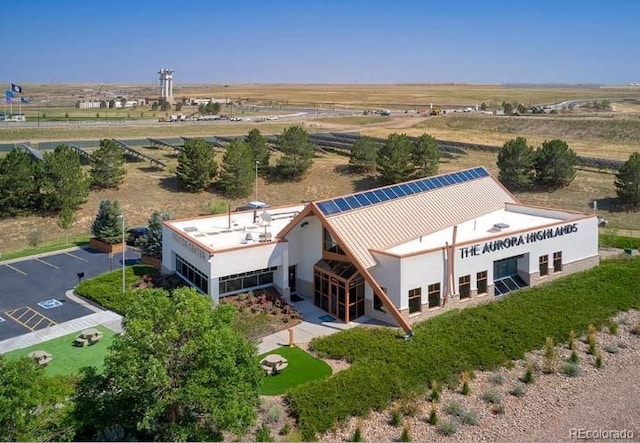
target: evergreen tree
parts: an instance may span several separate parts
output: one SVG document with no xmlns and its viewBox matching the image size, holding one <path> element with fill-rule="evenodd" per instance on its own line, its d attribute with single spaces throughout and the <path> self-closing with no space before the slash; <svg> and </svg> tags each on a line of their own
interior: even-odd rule
<svg viewBox="0 0 640 443">
<path fill-rule="evenodd" d="M 91 228 L 92 235 L 96 238 L 105 243 L 112 244 L 118 243 L 122 241 L 123 222 L 124 222 L 118 200 L 102 200 L 100 204 L 98 212 Z"/>
<path fill-rule="evenodd" d="M 250 147 L 253 154 L 254 160 L 259 162 L 258 171 L 260 175 L 266 175 L 269 171 L 270 150 L 267 144 L 267 141 L 265 137 L 261 135 L 260 131 L 256 127 L 250 131 L 245 140 Z"/>
<path fill-rule="evenodd" d="M 125 167 L 125 159 L 124 152 L 113 140 L 107 139 L 101 140 L 99 148 L 93 153 L 91 160 L 91 166 L 90 173 L 92 186 L 103 189 L 116 188 L 123 182 L 126 170 Z"/>
<path fill-rule="evenodd" d="M 435 138 L 427 134 L 424 134 L 413 142 L 411 154 L 411 161 L 415 167 L 414 178 L 419 178 L 428 177 L 437 174 L 439 166 L 439 163 L 442 152 L 437 143 Z"/>
<path fill-rule="evenodd" d="M 203 139 L 190 139 L 185 141 L 184 146 L 178 157 L 178 165 L 176 174 L 183 187 L 188 191 L 193 192 L 200 192 L 206 189 L 210 184 L 217 172 L 218 166 L 215 160 L 215 153 L 211 145 Z"/>
<path fill-rule="evenodd" d="M 535 152 L 533 148 L 528 146 L 526 138 L 522 137 L 506 141 L 498 155 L 497 161 L 497 165 L 499 169 L 499 181 L 506 187 L 511 190 L 523 189 L 529 187 L 533 184 L 535 177 Z"/>
<path fill-rule="evenodd" d="M 255 166 L 251 149 L 247 143 L 239 139 L 235 139 L 229 144 L 223 157 L 222 168 L 219 179 L 219 183 L 224 192 L 225 196 L 229 198 L 237 198 L 249 195 L 255 182 Z"/>
<path fill-rule="evenodd" d="M 566 142 L 558 139 L 543 142 L 541 147 L 537 149 L 535 165 L 536 173 L 536 181 L 541 185 L 546 187 L 555 188 L 563 187 L 569 185 L 575 177 L 576 172 L 575 167 L 577 163 L 577 156 L 575 152 L 569 148 Z"/>
<path fill-rule="evenodd" d="M 301 180 L 308 171 L 313 163 L 314 147 L 308 140 L 308 133 L 300 126 L 293 126 L 284 130 L 282 134 L 278 137 L 277 145 L 279 150 L 284 154 L 277 162 L 277 170 L 279 175 L 284 179 Z"/>
<path fill-rule="evenodd" d="M 371 137 L 361 136 L 356 140 L 352 146 L 350 154 L 349 163 L 352 169 L 357 172 L 369 173 L 376 171 L 377 159 L 377 155 L 379 146 Z"/>
<path fill-rule="evenodd" d="M 0 158 L 0 219 L 5 218 L 30 214 L 36 207 L 38 192 L 38 188 L 36 179 L 38 170 L 37 166 L 31 158 L 29 154 L 23 150 L 13 149 L 4 158 Z"/>
<path fill-rule="evenodd" d="M 389 135 L 386 142 L 378 151 L 378 155 L 377 159 L 378 169 L 381 175 L 380 179 L 383 184 L 390 184 L 402 182 L 410 179 L 415 169 L 411 159 L 412 143 L 405 134 L 400 134 L 394 133 Z"/>
<path fill-rule="evenodd" d="M 42 209 L 58 212 L 65 208 L 75 211 L 86 201 L 89 194 L 89 179 L 83 171 L 81 165 L 81 160 L 77 152 L 65 145 L 58 145 L 54 151 L 45 153 L 40 179 L 40 196 Z"/>
<path fill-rule="evenodd" d="M 628 207 L 636 209 L 640 207 L 640 153 L 634 152 L 618 171 L 616 175 L 615 185 L 618 198 L 621 204 Z"/>
<path fill-rule="evenodd" d="M 162 227 L 163 221 L 168 220 L 172 218 L 170 214 L 156 210 L 151 216 L 148 221 L 148 228 L 147 233 L 140 238 L 137 243 L 144 254 L 158 259 L 162 259 Z"/>
</svg>

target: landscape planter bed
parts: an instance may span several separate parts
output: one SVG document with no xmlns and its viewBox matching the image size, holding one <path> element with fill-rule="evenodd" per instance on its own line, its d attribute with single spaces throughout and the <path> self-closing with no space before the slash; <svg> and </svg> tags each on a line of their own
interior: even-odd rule
<svg viewBox="0 0 640 443">
<path fill-rule="evenodd" d="M 89 243 L 89 247 L 95 250 L 106 253 L 111 253 L 122 252 L 124 248 L 124 243 L 116 243 L 112 244 L 106 243 L 96 238 L 91 238 Z"/>
</svg>

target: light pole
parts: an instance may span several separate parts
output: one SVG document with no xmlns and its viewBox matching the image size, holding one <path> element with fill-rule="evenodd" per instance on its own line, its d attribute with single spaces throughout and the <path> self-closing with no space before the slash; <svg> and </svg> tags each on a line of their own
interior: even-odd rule
<svg viewBox="0 0 640 443">
<path fill-rule="evenodd" d="M 258 168 L 260 163 L 257 159 L 255 162 L 255 200 L 257 203 L 258 199 Z"/>
<path fill-rule="evenodd" d="M 124 296 L 125 290 L 125 254 L 126 250 L 125 233 L 125 218 L 123 214 L 122 213 L 119 217 L 122 221 L 122 293 Z"/>
</svg>

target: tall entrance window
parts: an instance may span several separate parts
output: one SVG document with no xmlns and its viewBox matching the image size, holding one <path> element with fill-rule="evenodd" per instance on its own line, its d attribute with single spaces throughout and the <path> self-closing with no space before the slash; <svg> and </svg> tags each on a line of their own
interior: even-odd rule
<svg viewBox="0 0 640 443">
<path fill-rule="evenodd" d="M 478 272 L 476 277 L 477 285 L 477 293 L 480 294 L 486 294 L 487 292 L 487 271 L 481 271 L 483 272 Z"/>
<path fill-rule="evenodd" d="M 324 229 L 323 234 L 323 250 L 326 252 L 342 255 L 345 255 L 345 253 L 332 236 L 330 232 L 326 229 Z"/>
<path fill-rule="evenodd" d="M 561 272 L 562 270 L 562 252 L 560 251 L 558 252 L 554 252 L 553 255 L 553 269 L 554 273 L 557 272 Z"/>
<path fill-rule="evenodd" d="M 350 262 L 319 260 L 314 269 L 314 301 L 315 305 L 344 321 L 348 322 L 364 314 L 364 280 Z"/>
</svg>

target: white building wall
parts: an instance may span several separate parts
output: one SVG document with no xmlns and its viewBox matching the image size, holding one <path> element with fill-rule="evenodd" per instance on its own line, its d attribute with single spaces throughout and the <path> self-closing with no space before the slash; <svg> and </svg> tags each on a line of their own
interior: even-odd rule
<svg viewBox="0 0 640 443">
<path fill-rule="evenodd" d="M 377 260 L 378 265 L 370 269 L 371 274 L 381 287 L 386 288 L 386 293 L 395 306 L 401 306 L 402 302 L 402 295 L 401 291 L 403 277 L 406 276 L 406 271 L 401 264 L 401 259 L 387 255 L 374 253 L 373 257 Z M 372 291 L 371 294 L 371 299 L 373 299 Z"/>
<path fill-rule="evenodd" d="M 444 249 L 429 254 L 406 257 L 401 260 L 402 272 L 402 281 L 400 290 L 401 298 L 401 303 L 397 305 L 400 310 L 408 309 L 408 291 L 417 288 L 421 288 L 421 303 L 425 305 L 428 301 L 428 286 L 437 283 L 441 284 L 440 290 L 442 295 L 445 288 L 446 273 Z"/>
<path fill-rule="evenodd" d="M 296 291 L 301 295 L 308 297 L 313 297 L 314 266 L 322 257 L 323 227 L 319 220 L 316 216 L 310 216 L 301 221 L 287 236 L 288 241 L 289 261 L 289 265 L 296 265 L 297 280 Z"/>
<path fill-rule="evenodd" d="M 262 269 L 275 266 L 281 266 L 283 263 L 283 255 L 287 250 L 287 246 L 285 243 L 273 242 L 260 244 L 259 246 L 245 248 L 241 248 L 229 251 L 222 251 L 218 253 L 214 253 L 211 258 L 211 267 L 208 273 L 211 277 L 219 277 Z"/>
</svg>

